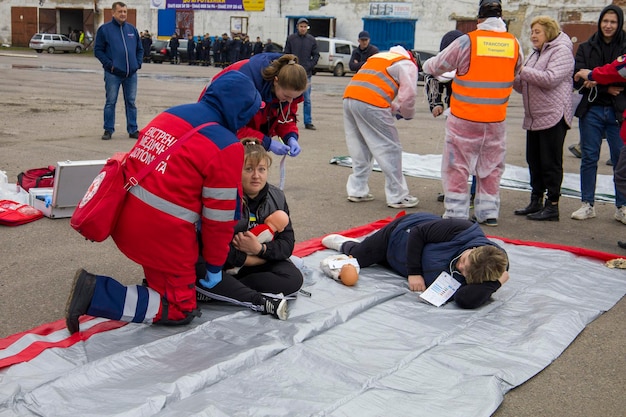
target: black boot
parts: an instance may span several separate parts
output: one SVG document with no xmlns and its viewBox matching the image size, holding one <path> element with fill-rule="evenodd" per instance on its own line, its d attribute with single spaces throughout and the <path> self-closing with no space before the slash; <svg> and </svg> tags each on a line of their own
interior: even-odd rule
<svg viewBox="0 0 626 417">
<path fill-rule="evenodd" d="M 533 195 L 530 202 L 528 206 L 522 209 L 515 210 L 514 213 L 516 215 L 526 215 L 535 213 L 540 212 L 543 208 L 542 204 L 543 196 L 539 197 Z"/>
<path fill-rule="evenodd" d="M 66 325 L 69 332 L 73 334 L 79 331 L 79 316 L 86 314 L 91 302 L 91 300 L 95 291 L 96 281 L 95 275 L 89 273 L 82 269 L 79 269 L 76 273 L 70 294 L 66 306 Z"/>
<path fill-rule="evenodd" d="M 527 214 L 527 219 L 531 220 L 548 221 L 559 221 L 559 214 L 558 203 L 553 203 L 547 200 L 544 207 L 541 211 L 531 214 Z"/>
</svg>

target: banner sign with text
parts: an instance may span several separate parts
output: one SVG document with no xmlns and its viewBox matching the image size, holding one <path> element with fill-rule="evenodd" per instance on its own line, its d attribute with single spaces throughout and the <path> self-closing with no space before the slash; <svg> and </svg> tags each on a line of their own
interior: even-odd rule
<svg viewBox="0 0 626 417">
<path fill-rule="evenodd" d="M 265 5 L 265 0 L 161 0 L 166 2 L 166 9 L 175 9 L 210 10 L 239 11 L 264 11 Z"/>
</svg>

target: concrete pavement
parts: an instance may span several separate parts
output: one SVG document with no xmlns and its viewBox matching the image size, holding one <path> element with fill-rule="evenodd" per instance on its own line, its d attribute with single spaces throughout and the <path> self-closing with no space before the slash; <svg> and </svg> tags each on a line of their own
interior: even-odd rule
<svg viewBox="0 0 626 417">
<path fill-rule="evenodd" d="M 53 55 L 24 52 L 30 57 L 0 56 L 0 102 L 2 106 L 0 129 L 0 167 L 13 182 L 20 171 L 66 160 L 104 159 L 117 151 L 127 151 L 133 144 L 126 133 L 122 97 L 118 101 L 116 132 L 111 141 L 102 141 L 102 109 L 104 102 L 104 86 L 101 69 L 95 58 L 82 55 L 64 54 Z M 128 284 L 138 282 L 141 276 L 140 268 L 120 254 L 111 240 L 98 244 L 85 241 L 69 227 L 68 219 L 44 219 L 16 228 L 0 227 L 0 338 L 62 318 L 71 278 L 78 267 L 113 276 Z M 298 242 L 348 228 L 398 213 L 385 205 L 382 173 L 373 173 L 369 183 L 376 200 L 361 204 L 348 203 L 345 197 L 345 182 L 351 170 L 329 164 L 330 157 L 348 154 L 343 135 L 341 96 L 349 78 L 322 74 L 313 77 L 313 117 L 318 131 L 301 130 L 302 155 L 286 160 L 286 191 Z M 626 408 L 624 393 L 626 362 L 623 347 L 626 341 L 626 303 L 623 298 L 614 308 L 594 321 L 554 363 L 529 381 L 507 394 L 496 416 L 621 416 Z M 512 214 L 513 210 L 527 204 L 530 195 L 526 192 L 503 190 L 499 227 L 485 230 L 489 235 L 583 247 L 626 256 L 626 252 L 616 246 L 616 240 L 626 239 L 626 227 L 613 219 L 614 205 L 601 203 L 596 204 L 598 218 L 585 221 L 574 221 L 568 216 L 581 205 L 577 199 L 562 198 L 560 222 L 532 222 Z M 173 105 L 195 101 L 216 68 L 146 64 L 140 73 L 138 100 L 139 125 L 143 126 L 161 111 Z M 432 118 L 420 91 L 417 116 L 414 120 L 397 122 L 405 151 L 422 154 L 438 154 L 442 151 L 444 120 Z M 513 93 L 508 118 L 507 163 L 525 167 L 525 132 L 520 128 L 523 112 L 519 95 Z M 416 211 L 442 212 L 443 205 L 435 200 L 441 189 L 440 181 L 415 178 L 406 178 L 412 193 L 421 199 Z M 565 172 L 578 173 L 579 161 L 565 150 Z M 604 165 L 609 155 L 605 145 L 598 173 L 611 175 L 611 168 Z M 567 134 L 566 146 L 579 141 L 576 127 Z M 271 178 L 277 184 L 280 159 L 276 156 Z"/>
</svg>

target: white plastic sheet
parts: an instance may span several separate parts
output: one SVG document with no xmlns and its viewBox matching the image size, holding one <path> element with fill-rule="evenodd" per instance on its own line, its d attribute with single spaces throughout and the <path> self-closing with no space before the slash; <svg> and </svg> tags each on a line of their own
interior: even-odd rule
<svg viewBox="0 0 626 417">
<path fill-rule="evenodd" d="M 432 179 L 441 179 L 441 155 L 422 155 L 403 152 L 402 157 L 403 173 L 408 176 Z M 516 190 L 521 190 L 532 191 L 529 183 L 530 179 L 528 168 L 519 167 L 511 164 L 506 164 L 500 185 L 504 188 Z M 615 190 L 612 175 L 597 174 L 595 201 L 615 202 Z M 580 198 L 581 193 L 580 188 L 580 177 L 578 174 L 564 173 L 561 189 L 562 196 Z M 331 158 L 330 163 L 346 167 L 352 167 L 352 162 L 350 156 L 341 156 Z M 376 162 L 373 167 L 373 171 L 380 171 L 380 168 Z"/>
<path fill-rule="evenodd" d="M 557 250 L 504 244 L 511 262 L 511 280 L 495 293 L 492 301 L 478 310 L 462 310 L 451 304 L 438 308 L 417 301 L 417 294 L 408 291 L 405 280 L 380 267 L 363 268 L 357 286 L 346 287 L 322 275 L 318 262 L 333 251 L 321 251 L 304 258 L 305 288 L 313 295 L 289 302 L 289 321 L 282 321 L 220 302 L 205 304 L 202 317 L 189 326 L 176 328 L 133 324 L 100 334 L 67 349 L 48 349 L 31 361 L 0 370 L 0 416 L 312 416 L 489 415 L 499 406 L 506 392 L 530 378 L 553 361 L 588 323 L 610 308 L 626 293 L 625 271 L 606 268 L 602 262 Z"/>
</svg>

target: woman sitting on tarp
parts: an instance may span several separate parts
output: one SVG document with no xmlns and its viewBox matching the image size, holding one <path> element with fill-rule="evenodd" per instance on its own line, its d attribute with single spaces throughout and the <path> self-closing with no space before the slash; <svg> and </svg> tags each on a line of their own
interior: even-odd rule
<svg viewBox="0 0 626 417">
<path fill-rule="evenodd" d="M 221 281 L 214 286 L 204 280 L 205 274 L 204 261 L 199 259 L 198 301 L 220 300 L 243 306 L 265 314 L 270 314 L 282 320 L 287 319 L 287 303 L 285 298 L 278 304 L 270 302 L 264 307 L 260 301 L 265 299 L 264 294 L 280 294 L 289 295 L 297 292 L 303 284 L 303 277 L 300 271 L 289 259 L 294 249 L 295 237 L 291 222 L 288 217 L 289 211 L 284 192 L 268 183 L 267 179 L 272 160 L 259 141 L 255 139 L 244 139 L 245 157 L 242 176 L 243 200 L 243 215 L 235 227 L 235 234 L 225 263 Z M 284 219 L 273 221 L 276 215 L 282 215 Z"/>
</svg>

